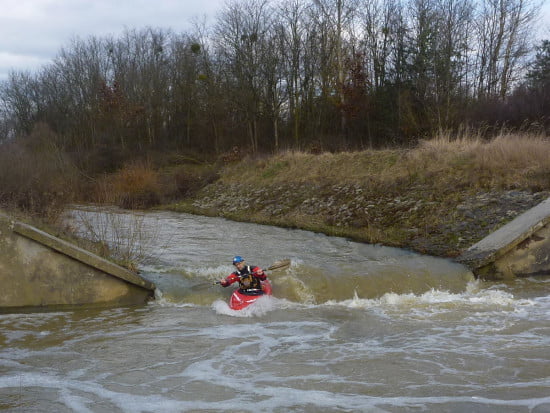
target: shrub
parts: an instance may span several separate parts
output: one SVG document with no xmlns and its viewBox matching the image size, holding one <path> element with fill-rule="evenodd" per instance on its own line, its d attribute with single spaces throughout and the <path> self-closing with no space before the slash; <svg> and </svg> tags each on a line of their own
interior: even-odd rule
<svg viewBox="0 0 550 413">
<path fill-rule="evenodd" d="M 57 220 L 65 205 L 73 201 L 78 186 L 79 176 L 78 172 L 68 159 L 66 155 L 55 146 L 51 131 L 43 126 L 34 130 L 32 134 L 25 138 L 0 145 L 0 203 L 4 208 L 17 209 L 30 215 L 39 217 L 51 221 Z"/>
<path fill-rule="evenodd" d="M 159 176 L 157 172 L 151 168 L 148 164 L 141 162 L 133 162 L 126 165 L 114 174 L 106 176 L 98 181 L 95 193 L 95 201 L 102 203 L 112 203 L 126 209 L 141 209 L 150 207 L 160 203 L 161 196 Z"/>
</svg>

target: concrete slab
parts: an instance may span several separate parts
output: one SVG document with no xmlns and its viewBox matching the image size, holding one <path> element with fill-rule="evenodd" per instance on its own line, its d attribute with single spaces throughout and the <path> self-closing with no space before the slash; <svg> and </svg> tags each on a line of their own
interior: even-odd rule
<svg viewBox="0 0 550 413">
<path fill-rule="evenodd" d="M 457 260 L 470 267 L 476 275 L 491 278 L 508 278 L 516 276 L 524 276 L 544 274 L 550 274 L 550 198 L 527 211 L 474 245 L 464 252 Z"/>
<path fill-rule="evenodd" d="M 155 285 L 134 273 L 77 246 L 53 236 L 30 225 L 15 221 L 0 212 L 0 283 L 2 290 L 0 297 L 0 308 L 45 306 L 54 305 L 77 305 L 102 303 L 112 305 L 121 305 L 145 303 L 154 296 Z"/>
</svg>

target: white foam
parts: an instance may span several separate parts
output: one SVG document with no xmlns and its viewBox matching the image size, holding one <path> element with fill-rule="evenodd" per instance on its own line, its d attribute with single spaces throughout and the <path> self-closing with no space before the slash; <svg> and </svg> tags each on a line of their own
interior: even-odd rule
<svg viewBox="0 0 550 413">
<path fill-rule="evenodd" d="M 534 302 L 531 300 L 515 298 L 512 294 L 501 290 L 479 289 L 475 282 L 472 282 L 463 293 L 453 293 L 446 291 L 432 289 L 424 293 L 419 295 L 411 293 L 402 294 L 392 293 L 387 293 L 379 298 L 373 299 L 360 299 L 355 291 L 352 299 L 340 301 L 329 300 L 324 304 L 332 306 L 337 305 L 353 308 L 392 307 L 400 307 L 423 308 L 431 306 L 434 307 L 459 307 L 463 306 L 492 309 L 506 309 L 515 310 L 520 307 L 525 306 L 531 306 Z"/>
<path fill-rule="evenodd" d="M 189 274 L 196 278 L 219 279 L 220 277 L 224 277 L 228 275 L 235 270 L 231 265 L 219 265 L 210 267 L 206 266 L 190 267 L 185 267 L 184 271 Z"/>
<path fill-rule="evenodd" d="M 147 304 L 151 306 L 169 307 L 180 308 L 197 307 L 197 305 L 193 303 L 183 302 L 176 298 L 171 298 L 164 295 L 161 290 L 155 288 L 155 300 L 152 300 Z"/>
<path fill-rule="evenodd" d="M 152 411 L 175 412 L 194 410 L 225 411 L 230 410 L 253 411 L 295 410 L 299 408 L 314 407 L 321 410 L 331 410 L 344 407 L 348 410 L 363 411 L 385 411 L 384 408 L 394 409 L 398 407 L 408 409 L 416 407 L 422 410 L 440 410 L 451 404 L 459 404 L 465 408 L 474 409 L 478 406 L 493 409 L 504 407 L 532 410 L 549 405 L 550 397 L 546 396 L 512 400 L 505 400 L 476 396 L 457 396 L 445 395 L 425 397 L 402 396 L 398 397 L 343 393 L 318 390 L 296 389 L 285 386 L 255 386 L 248 382 L 238 381 L 239 386 L 246 388 L 248 394 L 256 395 L 255 399 L 239 397 L 239 392 L 235 392 L 235 397 L 218 400 L 178 400 L 162 394 L 135 394 L 123 393 L 111 390 L 98 383 L 83 381 L 71 380 L 53 375 L 28 373 L 0 377 L 0 388 L 40 388 L 47 389 L 50 395 L 55 391 L 59 397 L 57 401 L 73 411 L 84 412 L 96 411 L 95 407 L 98 402 L 111 403 L 113 408 L 117 408 L 124 412 L 147 412 Z M 235 386 L 236 382 L 222 374 L 216 374 L 217 384 L 230 388 Z M 54 398 L 51 403 L 58 406 Z M 208 373 L 218 372 L 214 369 Z M 201 369 L 206 366 L 202 362 Z"/>
<path fill-rule="evenodd" d="M 217 300 L 212 304 L 212 308 L 219 314 L 237 317 L 253 317 L 262 316 L 276 308 L 279 300 L 271 296 L 265 295 L 256 300 L 254 303 L 240 310 L 234 310 L 230 308 L 227 302 L 221 300 Z"/>
</svg>

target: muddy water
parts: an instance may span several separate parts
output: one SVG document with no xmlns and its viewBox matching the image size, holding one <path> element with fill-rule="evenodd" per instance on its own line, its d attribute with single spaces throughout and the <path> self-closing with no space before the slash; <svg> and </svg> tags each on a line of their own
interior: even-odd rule
<svg viewBox="0 0 550 413">
<path fill-rule="evenodd" d="M 359 412 L 447 411 L 452 412 L 550 412 L 550 278 L 524 279 L 504 284 L 475 281 L 467 269 L 450 261 L 417 255 L 403 250 L 365 245 L 312 233 L 167 212 L 140 214 L 100 214 L 93 211 L 74 211 L 72 222 L 84 229 L 81 219 L 111 234 L 113 242 L 122 245 L 131 237 L 146 257 L 141 267 L 142 275 L 157 284 L 157 300 L 141 308 L 66 308 L 43 312 L 0 314 L 0 410 L 28 412 Z M 243 255 L 250 263 L 266 267 L 281 258 L 291 258 L 292 264 L 288 269 L 270 272 L 275 294 L 238 313 L 226 306 L 231 291 L 211 284 L 232 271 L 230 260 L 236 254 Z"/>
</svg>

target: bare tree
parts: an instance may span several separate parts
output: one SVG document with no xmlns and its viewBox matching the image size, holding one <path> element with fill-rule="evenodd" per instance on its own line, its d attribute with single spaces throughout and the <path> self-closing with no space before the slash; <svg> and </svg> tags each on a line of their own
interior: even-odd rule
<svg viewBox="0 0 550 413">
<path fill-rule="evenodd" d="M 436 127 L 441 130 L 451 126 L 457 111 L 461 109 L 460 105 L 467 97 L 468 89 L 465 83 L 468 68 L 467 64 L 468 50 L 473 24 L 473 3 L 469 0 L 439 0 L 437 4 L 438 23 L 437 46 L 435 65 L 435 99 Z"/>
<path fill-rule="evenodd" d="M 306 47 L 307 25 L 305 13 L 306 6 L 299 0 L 288 0 L 280 4 L 278 19 L 280 23 L 278 28 L 279 32 L 282 57 L 285 63 L 283 67 L 287 91 L 289 120 L 292 124 L 292 136 L 294 144 L 298 144 L 300 140 L 300 129 L 302 106 L 304 105 L 305 79 L 306 73 L 304 65 L 304 60 L 306 56 Z"/>
<path fill-rule="evenodd" d="M 215 34 L 221 57 L 224 59 L 225 73 L 227 84 L 233 86 L 231 92 L 236 98 L 234 102 L 238 107 L 239 114 L 243 116 L 247 129 L 247 133 L 252 151 L 258 151 L 260 117 L 264 109 L 261 105 L 263 88 L 262 67 L 262 51 L 266 49 L 265 42 L 270 30 L 271 18 L 267 0 L 247 0 L 228 3 L 221 15 L 215 30 Z"/>
<path fill-rule="evenodd" d="M 356 9 L 356 4 L 355 0 L 313 0 L 313 2 L 319 12 L 318 15 L 318 23 L 320 30 L 321 37 L 324 41 L 325 45 L 325 56 L 329 64 L 334 64 L 335 70 L 334 87 L 339 99 L 338 105 L 342 108 L 345 104 L 344 83 L 345 70 L 344 65 L 344 38 L 351 33 L 353 25 L 354 13 Z M 346 117 L 342 109 L 340 116 L 341 133 L 346 130 Z M 325 78 L 322 83 L 331 83 L 330 79 L 334 73 L 330 70 L 321 75 Z"/>
<path fill-rule="evenodd" d="M 399 5 L 393 0 L 377 0 L 370 2 L 364 2 L 362 10 L 363 36 L 363 42 L 368 64 L 368 72 L 370 75 L 370 82 L 376 88 L 380 88 L 386 84 L 390 57 L 393 38 L 393 34 L 397 31 L 393 23 L 396 21 L 391 18 L 396 15 Z"/>
<path fill-rule="evenodd" d="M 74 39 L 61 49 L 54 62 L 35 74 L 14 72 L 0 86 L 0 140 L 27 135 L 41 122 L 55 132 L 48 136 L 59 148 L 71 153 L 80 166 L 98 171 L 113 170 L 132 157 L 145 156 L 149 151 L 194 150 L 218 154 L 236 146 L 250 151 L 276 150 L 286 143 L 298 148 L 343 148 L 408 143 L 437 129 L 452 128 L 468 120 L 476 102 L 503 105 L 524 69 L 525 58 L 530 54 L 537 0 L 306 0 L 228 0 L 213 27 L 196 25 L 194 32 L 175 34 L 169 30 L 150 28 L 126 30 L 120 37 Z"/>
<path fill-rule="evenodd" d="M 509 91 L 511 83 L 515 80 L 522 61 L 529 52 L 527 37 L 540 6 L 528 0 L 485 0 L 480 3 L 476 27 L 478 47 L 477 74 L 478 83 L 477 94 L 479 98 L 495 98 L 504 99 Z"/>
</svg>

